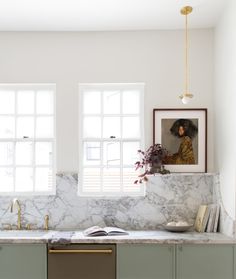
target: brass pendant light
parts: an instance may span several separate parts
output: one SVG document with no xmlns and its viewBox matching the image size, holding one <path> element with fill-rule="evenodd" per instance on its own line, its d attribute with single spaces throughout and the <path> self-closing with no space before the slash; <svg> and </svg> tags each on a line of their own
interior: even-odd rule
<svg viewBox="0 0 236 279">
<path fill-rule="evenodd" d="M 188 54 L 188 15 L 192 12 L 193 8 L 190 6 L 186 6 L 181 9 L 181 14 L 185 16 L 185 89 L 184 93 L 180 96 L 180 100 L 181 99 L 183 104 L 187 104 L 193 96 L 194 95 L 189 92 L 189 75 Z"/>
</svg>

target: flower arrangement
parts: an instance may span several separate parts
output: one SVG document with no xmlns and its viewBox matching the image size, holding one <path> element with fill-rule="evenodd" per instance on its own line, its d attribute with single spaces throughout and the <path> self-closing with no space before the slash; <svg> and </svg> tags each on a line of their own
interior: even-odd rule
<svg viewBox="0 0 236 279">
<path fill-rule="evenodd" d="M 151 146 L 145 151 L 139 150 L 138 151 L 138 152 L 141 156 L 141 160 L 136 162 L 135 164 L 135 168 L 136 170 L 140 169 L 144 169 L 143 173 L 139 175 L 139 179 L 135 180 L 134 184 L 141 183 L 148 180 L 147 175 L 150 174 L 160 173 L 161 174 L 167 174 L 171 172 L 165 168 L 163 164 L 164 160 L 167 156 L 168 155 L 168 151 L 159 144 L 155 144 Z"/>
</svg>

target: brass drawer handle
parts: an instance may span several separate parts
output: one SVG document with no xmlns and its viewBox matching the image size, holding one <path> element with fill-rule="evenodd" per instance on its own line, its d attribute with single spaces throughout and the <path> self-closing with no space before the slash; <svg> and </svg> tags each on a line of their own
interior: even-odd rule
<svg viewBox="0 0 236 279">
<path fill-rule="evenodd" d="M 90 249 L 92 250 L 86 249 L 87 250 L 82 249 L 72 250 L 61 250 L 57 249 L 59 250 L 50 249 L 49 252 L 49 254 L 58 254 L 75 253 L 94 253 L 107 254 L 111 254 L 113 252 L 112 249 L 108 249 L 94 250 Z"/>
</svg>

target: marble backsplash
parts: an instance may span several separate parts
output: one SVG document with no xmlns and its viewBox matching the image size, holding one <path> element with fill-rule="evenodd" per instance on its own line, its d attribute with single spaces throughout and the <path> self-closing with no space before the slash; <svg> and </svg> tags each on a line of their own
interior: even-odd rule
<svg viewBox="0 0 236 279">
<path fill-rule="evenodd" d="M 218 197 L 216 194 L 218 185 L 217 174 L 182 174 L 158 175 L 150 177 L 146 187 L 146 195 L 142 197 L 97 198 L 91 198 L 79 197 L 77 194 L 77 187 L 78 179 L 77 174 L 57 174 L 57 180 L 56 195 L 52 196 L 20 196 L 19 198 L 22 208 L 23 224 L 32 223 L 38 228 L 43 228 L 44 224 L 44 217 L 47 213 L 50 216 L 49 225 L 51 229 L 83 229 L 93 225 L 110 226 L 117 226 L 131 230 L 159 229 L 162 224 L 172 220 L 187 220 L 190 224 L 194 222 L 199 205 L 215 202 Z M 17 213 L 10 213 L 10 204 L 13 197 L 3 196 L 0 199 L 0 223 L 16 223 Z"/>
<path fill-rule="evenodd" d="M 222 199 L 220 188 L 220 175 L 218 174 L 213 177 L 213 182 L 214 186 L 213 191 L 213 202 L 219 204 L 221 209 L 220 214 L 220 220 L 219 229 L 222 233 L 232 237 L 236 237 L 235 230 L 236 224 L 234 220 L 229 216 L 224 206 Z"/>
</svg>

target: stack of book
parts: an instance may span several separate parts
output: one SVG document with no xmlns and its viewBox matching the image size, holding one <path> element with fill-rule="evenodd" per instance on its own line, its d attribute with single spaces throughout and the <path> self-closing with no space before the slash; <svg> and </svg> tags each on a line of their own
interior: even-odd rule
<svg viewBox="0 0 236 279">
<path fill-rule="evenodd" d="M 220 209 L 220 205 L 216 204 L 211 204 L 207 205 L 200 205 L 195 222 L 194 227 L 196 231 L 201 232 L 217 232 L 218 230 L 219 223 Z"/>
</svg>

